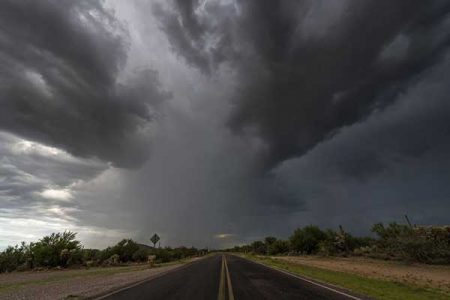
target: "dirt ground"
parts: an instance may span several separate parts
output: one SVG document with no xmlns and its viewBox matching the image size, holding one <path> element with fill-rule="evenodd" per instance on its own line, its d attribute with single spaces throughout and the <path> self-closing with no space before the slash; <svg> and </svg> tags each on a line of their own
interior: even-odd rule
<svg viewBox="0 0 450 300">
<path fill-rule="evenodd" d="M 379 260 L 356 257 L 348 258 L 329 258 L 309 256 L 288 257 L 272 257 L 275 259 L 285 260 L 297 264 L 311 266 L 325 269 L 357 274 L 367 277 L 396 281 L 426 287 L 439 288 L 450 292 L 450 266 L 415 264 Z"/>
<path fill-rule="evenodd" d="M 8 274 L 0 274 L 0 299 L 80 299 L 100 295 L 161 274 L 181 266 L 183 264 L 174 264 L 153 268 L 144 265 L 124 267 L 96 268 L 92 268 L 88 270 L 60 270 L 36 272 L 15 272 Z"/>
</svg>

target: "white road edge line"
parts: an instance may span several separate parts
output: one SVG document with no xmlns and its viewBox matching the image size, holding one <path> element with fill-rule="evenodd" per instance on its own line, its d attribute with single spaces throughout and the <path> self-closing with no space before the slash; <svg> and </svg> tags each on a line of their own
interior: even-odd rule
<svg viewBox="0 0 450 300">
<path fill-rule="evenodd" d="M 98 300 L 105 299 L 108 297 L 126 290 L 130 289 L 147 282 L 148 281 L 152 281 L 150 280 L 156 279 L 181 268 L 185 266 L 183 265 L 158 274 L 149 278 L 146 278 L 130 285 L 127 285 L 123 287 L 116 290 L 114 290 L 106 294 L 97 297 L 93 295 L 92 299 Z"/>
<path fill-rule="evenodd" d="M 240 257 L 256 264 L 257 264 L 261 265 L 267 268 L 275 270 L 285 274 L 315 285 L 334 292 L 347 297 L 351 299 L 358 300 L 363 300 L 363 299 L 346 293 L 322 284 L 313 281 L 302 277 L 298 275 L 278 268 L 266 265 L 262 263 L 258 262 L 246 258 Z M 241 256 L 236 256 L 239 257 Z"/>
</svg>

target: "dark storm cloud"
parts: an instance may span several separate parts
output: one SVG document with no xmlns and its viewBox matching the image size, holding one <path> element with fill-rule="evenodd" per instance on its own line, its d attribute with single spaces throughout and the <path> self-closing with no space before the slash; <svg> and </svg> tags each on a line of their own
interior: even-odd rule
<svg viewBox="0 0 450 300">
<path fill-rule="evenodd" d="M 170 96 L 159 87 L 157 72 L 148 70 L 138 72 L 123 79 L 118 78 L 126 60 L 127 44 L 127 33 L 109 12 L 97 1 L 43 1 L 1 1 L 0 6 L 0 75 L 0 129 L 8 131 L 26 138 L 62 148 L 77 156 L 94 157 L 125 167 L 136 166 L 146 159 L 148 152 L 150 123 L 159 104 Z"/>
<path fill-rule="evenodd" d="M 264 167 L 269 168 L 289 158 L 302 155 L 322 141 L 331 137 L 343 127 L 359 121 L 390 104 L 426 70 L 442 60 L 450 41 L 449 21 L 450 4 L 446 1 L 343 1 L 338 5 L 329 1 L 237 1 L 236 5 L 230 4 L 224 5 L 195 2 L 174 2 L 173 9 L 162 13 L 158 9 L 157 14 L 173 48 L 191 64 L 206 72 L 216 69 L 221 62 L 226 62 L 236 71 L 238 90 L 233 96 L 234 109 L 228 123 L 234 132 L 259 136 L 263 142 L 262 158 Z M 376 161 L 367 160 L 373 169 L 378 168 Z"/>
<path fill-rule="evenodd" d="M 450 167 L 449 37 L 450 33 L 449 1 L 424 1 L 306 0 L 298 1 L 230 0 L 106 1 L 116 12 L 106 10 L 100 1 L 50 1 L 2 1 L 0 7 L 0 235 L 15 235 L 10 239 L 18 242 L 31 226 L 41 229 L 35 237 L 68 227 L 86 234 L 88 247 L 103 247 L 127 236 L 147 243 L 149 234 L 159 232 L 163 245 L 222 246 L 226 243 L 246 242 L 269 235 L 287 237 L 296 227 L 310 224 L 333 227 L 342 224 L 346 230 L 366 234 L 375 221 L 401 221 L 406 212 L 414 222 L 425 224 L 449 223 Z M 169 96 L 158 83 L 172 91 L 171 101 L 163 101 Z M 148 66 L 160 72 L 148 70 L 131 72 Z"/>
<path fill-rule="evenodd" d="M 448 183 L 450 179 L 450 126 L 449 122 L 450 110 L 449 96 L 450 88 L 446 75 L 450 70 L 450 57 L 448 53 L 443 62 L 420 76 L 415 84 L 410 87 L 388 108 L 372 115 L 363 122 L 344 128 L 332 138 L 319 144 L 311 151 L 301 157 L 285 161 L 276 171 L 280 178 L 297 197 L 305 200 L 306 210 L 297 218 L 303 226 L 311 222 L 334 227 L 341 224 L 357 233 L 366 233 L 373 223 L 382 221 L 387 222 L 395 221 L 402 222 L 405 212 L 418 224 L 448 224 L 448 218 L 450 190 Z"/>
<path fill-rule="evenodd" d="M 235 12 L 234 6 L 230 4 L 226 5 L 222 5 L 216 2 L 212 3 L 201 2 L 197 0 L 176 0 L 172 2 L 176 10 L 173 11 L 165 9 L 158 3 L 153 4 L 153 12 L 160 22 L 161 29 L 167 34 L 168 39 L 172 46 L 172 50 L 184 58 L 189 64 L 198 68 L 204 73 L 209 74 L 222 62 L 231 59 L 236 59 L 238 54 L 233 47 L 231 31 L 229 31 L 234 24 L 232 19 Z M 200 15 L 196 11 L 200 9 L 209 13 Z"/>
<path fill-rule="evenodd" d="M 450 147 L 450 125 L 449 121 L 450 111 L 449 99 L 450 87 L 446 76 L 450 71 L 450 52 L 445 57 L 440 64 L 424 72 L 416 78 L 416 82 L 403 92 L 388 109 L 374 113 L 364 121 L 344 128 L 331 139 L 318 144 L 314 150 L 306 154 L 304 158 L 318 170 L 326 170 L 332 173 L 336 172 L 344 176 L 348 176 L 352 179 L 365 180 L 374 175 L 387 173 L 398 164 L 409 163 L 420 163 L 430 159 L 446 164 L 449 160 L 448 154 Z"/>
</svg>

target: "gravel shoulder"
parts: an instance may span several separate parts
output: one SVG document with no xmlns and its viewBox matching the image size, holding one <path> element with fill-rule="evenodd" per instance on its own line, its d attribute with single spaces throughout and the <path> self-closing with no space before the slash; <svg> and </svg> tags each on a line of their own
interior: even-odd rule
<svg viewBox="0 0 450 300">
<path fill-rule="evenodd" d="M 400 262 L 386 261 L 356 257 L 346 258 L 337 258 L 335 257 L 329 258 L 309 256 L 288 256 L 284 257 L 273 257 L 271 258 L 287 261 L 296 264 L 349 273 L 361 275 L 365 277 L 400 282 L 427 288 L 427 287 L 436 288 L 450 293 L 450 266 L 417 264 L 409 264 Z"/>
<path fill-rule="evenodd" d="M 36 272 L 18 272 L 7 274 L 0 274 L 0 299 L 87 299 L 119 289 L 140 281 L 154 277 L 166 272 L 180 267 L 187 262 L 180 262 L 150 268 L 146 265 L 140 265 L 120 267 L 98 268 L 93 268 L 86 270 L 60 270 Z"/>
</svg>

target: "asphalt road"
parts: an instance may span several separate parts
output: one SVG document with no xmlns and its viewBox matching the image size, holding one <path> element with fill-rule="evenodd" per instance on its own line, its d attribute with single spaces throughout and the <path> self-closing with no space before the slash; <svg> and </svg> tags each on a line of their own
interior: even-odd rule
<svg viewBox="0 0 450 300">
<path fill-rule="evenodd" d="M 341 292 L 318 285 L 247 260 L 242 258 L 230 255 L 216 255 L 192 263 L 182 268 L 140 284 L 102 298 L 110 300 L 141 299 L 167 300 L 178 299 L 216 299 L 220 300 L 295 299 L 306 299 L 310 300 L 321 299 L 337 300 L 342 299 L 359 299 Z"/>
</svg>

